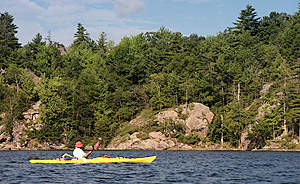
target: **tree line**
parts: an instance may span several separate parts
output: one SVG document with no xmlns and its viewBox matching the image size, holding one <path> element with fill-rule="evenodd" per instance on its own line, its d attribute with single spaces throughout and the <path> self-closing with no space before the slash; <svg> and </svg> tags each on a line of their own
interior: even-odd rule
<svg viewBox="0 0 300 184">
<path fill-rule="evenodd" d="M 271 12 L 268 16 L 257 17 L 255 9 L 248 4 L 232 26 L 214 36 L 203 37 L 196 34 L 185 36 L 178 32 L 173 32 L 162 26 L 158 31 L 142 33 L 131 37 L 124 37 L 117 45 L 106 39 L 106 33 L 102 32 L 97 40 L 92 40 L 83 25 L 78 23 L 73 43 L 68 47 L 53 41 L 49 35 L 45 40 L 39 32 L 27 45 L 21 46 L 16 35 L 18 27 L 13 23 L 14 17 L 7 12 L 1 13 L 0 22 L 0 112 L 0 121 L 5 127 L 6 133 L 11 136 L 14 121 L 23 119 L 22 113 L 38 101 L 42 102 L 40 122 L 42 125 L 41 129 L 30 128 L 27 133 L 31 139 L 71 145 L 78 139 L 91 140 L 96 137 L 102 137 L 107 144 L 115 135 L 118 129 L 133 118 L 144 109 L 160 110 L 194 102 L 200 102 L 210 107 L 215 114 L 215 118 L 209 129 L 209 140 L 216 143 L 227 142 L 234 146 L 240 146 L 242 131 L 251 125 L 249 139 L 263 145 L 266 141 L 284 133 L 299 135 L 300 122 L 299 71 L 300 60 L 299 53 L 299 10 L 294 14 Z M 264 104 L 270 104 L 264 111 L 265 115 L 263 119 L 257 119 L 257 109 Z M 270 84 L 270 92 L 263 96 L 260 92 L 265 84 Z M 34 82 L 34 76 L 41 78 L 40 82 Z"/>
</svg>

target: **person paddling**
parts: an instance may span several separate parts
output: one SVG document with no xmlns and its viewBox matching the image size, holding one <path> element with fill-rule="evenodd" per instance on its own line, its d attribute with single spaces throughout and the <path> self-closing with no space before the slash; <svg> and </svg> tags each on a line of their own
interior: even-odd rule
<svg viewBox="0 0 300 184">
<path fill-rule="evenodd" d="M 81 149 L 83 146 L 82 142 L 81 141 L 77 141 L 75 145 L 75 148 L 73 152 L 73 156 L 78 159 L 84 159 L 88 157 L 92 152 L 93 151 L 88 151 L 90 152 L 86 153 Z"/>
</svg>

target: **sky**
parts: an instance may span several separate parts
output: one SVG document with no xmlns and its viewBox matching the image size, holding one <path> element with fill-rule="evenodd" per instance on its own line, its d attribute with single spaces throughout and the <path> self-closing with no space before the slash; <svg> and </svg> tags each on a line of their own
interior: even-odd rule
<svg viewBox="0 0 300 184">
<path fill-rule="evenodd" d="M 132 36 L 151 31 L 158 31 L 160 27 L 164 26 L 173 32 L 179 32 L 187 36 L 194 33 L 200 36 L 213 36 L 224 31 L 227 27 L 231 27 L 240 14 L 241 10 L 245 9 L 247 4 L 250 4 L 256 11 L 258 17 L 268 16 L 270 12 L 275 11 L 281 13 L 294 14 L 298 9 L 299 0 L 0 0 L 0 13 L 7 12 L 14 17 L 14 24 L 18 27 L 16 36 L 23 45 L 31 41 L 39 32 L 45 39 L 49 34 L 52 40 L 68 46 L 73 42 L 78 23 L 82 24 L 93 40 L 98 40 L 101 32 L 105 32 L 108 40 L 113 40 L 117 45 L 123 37 Z"/>
</svg>

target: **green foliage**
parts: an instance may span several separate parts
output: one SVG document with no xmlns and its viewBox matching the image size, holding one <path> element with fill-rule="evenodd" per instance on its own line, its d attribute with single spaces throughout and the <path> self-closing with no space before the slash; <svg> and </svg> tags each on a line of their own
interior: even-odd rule
<svg viewBox="0 0 300 184">
<path fill-rule="evenodd" d="M 46 46 L 48 45 L 41 44 L 37 49 L 39 50 L 35 56 L 35 60 L 33 60 L 32 65 L 33 65 L 32 68 L 33 72 L 37 75 L 40 76 L 45 73 L 46 77 L 56 76 L 58 73 L 59 75 L 58 71 L 62 65 L 62 61 L 60 51 L 55 47 L 57 46 L 52 45 Z"/>
<path fill-rule="evenodd" d="M 178 115 L 180 119 L 185 120 L 188 118 L 188 114 L 180 113 Z"/>
<path fill-rule="evenodd" d="M 169 73 L 171 74 L 165 73 L 160 73 L 156 74 L 153 74 L 150 76 L 150 80 L 147 86 L 147 90 L 149 94 L 150 99 L 149 103 L 150 103 L 153 109 L 161 110 L 163 108 L 169 107 L 174 105 L 178 105 L 178 102 L 182 94 L 182 90 L 180 90 L 180 80 L 176 74 L 174 73 Z"/>
<path fill-rule="evenodd" d="M 167 120 L 166 120 L 162 123 L 159 124 L 158 129 L 161 132 L 168 137 L 177 138 L 178 138 L 183 135 L 184 131 L 184 125 L 183 125 L 180 123 L 175 123 L 173 120 L 169 119 Z"/>
<path fill-rule="evenodd" d="M 281 133 L 281 127 L 285 121 L 289 130 L 299 135 L 299 76 L 299 11 L 294 15 L 272 12 L 267 16 L 260 19 L 252 6 L 247 5 L 246 9 L 241 11 L 233 27 L 215 36 L 203 37 L 195 34 L 184 36 L 178 32 L 173 32 L 163 26 L 157 32 L 149 32 L 130 37 L 123 38 L 120 43 L 114 46 L 112 41 L 108 41 L 103 31 L 97 41 L 92 40 L 82 24 L 78 24 L 72 45 L 67 50 L 63 45 L 51 41 L 50 34 L 47 38 L 48 42 L 44 42 L 41 35 L 37 34 L 30 43 L 21 48 L 15 35 L 17 27 L 13 23 L 13 17 L 7 13 L 1 14 L 0 41 L 0 113 L 5 115 L 0 121 L 7 126 L 7 133 L 11 135 L 14 122 L 22 119 L 22 113 L 38 100 L 42 101 L 41 129 L 28 132 L 31 137 L 43 141 L 63 142 L 72 147 L 75 141 L 80 140 L 90 142 L 101 136 L 105 145 L 117 134 L 127 135 L 140 130 L 142 139 L 147 138 L 149 131 L 160 131 L 170 137 L 179 138 L 183 143 L 196 144 L 202 139 L 196 134 L 184 135 L 183 126 L 170 120 L 160 124 L 155 121 L 154 113 L 161 110 L 195 102 L 203 103 L 215 111 L 215 118 L 209 126 L 209 137 L 211 141 L 220 142 L 221 137 L 232 146 L 240 146 L 241 134 L 249 124 L 253 125 L 249 138 L 262 147 L 268 140 Z M 254 125 L 254 118 L 260 105 L 268 102 L 272 106 L 261 121 Z M 150 121 L 139 126 L 122 126 L 139 114 Z M 264 97 L 259 93 L 263 85 L 272 83 L 272 87 Z M 41 78 L 40 83 L 32 81 L 35 75 Z M 187 115 L 179 113 L 180 119 L 186 119 Z"/>
<path fill-rule="evenodd" d="M 282 121 L 282 109 L 277 107 L 269 110 L 267 110 L 272 112 L 267 112 L 263 121 L 263 122 L 266 126 L 271 127 L 273 131 L 272 132 L 273 138 L 281 133 Z"/>
<path fill-rule="evenodd" d="M 57 142 L 61 141 L 62 137 L 62 133 L 64 132 L 64 122 L 65 112 L 67 108 L 67 102 L 62 97 L 63 85 L 62 81 L 59 77 L 55 77 L 51 79 L 47 79 L 44 75 L 40 85 L 35 88 L 38 92 L 40 100 L 44 105 L 41 108 L 41 120 L 44 124 L 40 132 L 40 136 L 39 136 L 42 141 L 50 141 Z"/>
<path fill-rule="evenodd" d="M 224 121 L 224 125 L 222 126 L 224 135 L 224 140 L 234 146 L 239 146 L 240 142 L 241 134 L 243 130 L 251 121 L 251 119 L 246 111 L 242 108 L 240 104 L 236 102 L 233 102 L 225 107 L 224 112 L 225 110 Z"/>
<path fill-rule="evenodd" d="M 260 148 L 264 147 L 267 143 L 267 140 L 272 139 L 273 135 L 272 134 L 272 127 L 267 124 L 268 123 L 261 121 L 263 122 L 259 122 L 253 126 L 247 138 L 254 144 L 253 147 L 254 148 Z"/>
<path fill-rule="evenodd" d="M 85 47 L 89 47 L 91 43 L 91 39 L 90 39 L 89 35 L 86 30 L 81 23 L 78 23 L 77 27 L 77 31 L 74 36 L 75 40 L 74 39 L 73 46 L 75 46 L 84 45 Z"/>
<path fill-rule="evenodd" d="M 139 127 L 137 126 L 129 125 L 131 124 L 127 123 L 123 125 L 116 133 L 121 136 L 124 136 L 128 134 L 130 135 L 134 133 L 134 132 L 138 132 L 139 131 Z"/>
<path fill-rule="evenodd" d="M 0 45 L 3 46 L 14 49 L 19 48 L 21 44 L 19 43 L 18 42 L 18 38 L 16 38 L 15 34 L 17 33 L 17 29 L 18 27 L 14 24 L 13 23 L 14 18 L 6 12 L 5 13 L 1 13 L 0 18 Z"/>
<path fill-rule="evenodd" d="M 233 23 L 237 26 L 235 27 L 234 28 L 236 33 L 240 34 L 241 33 L 244 31 L 251 31 L 251 34 L 254 35 L 257 33 L 257 29 L 259 24 L 259 18 L 256 18 L 257 15 L 254 8 L 250 5 L 247 5 L 245 10 L 241 10 L 240 17 L 238 17 L 238 19 L 236 23 Z"/>
<path fill-rule="evenodd" d="M 278 46 L 281 50 L 282 55 L 292 64 L 293 64 L 299 59 L 300 55 L 299 49 L 300 33 L 300 14 L 298 13 L 297 13 L 293 16 L 292 16 L 290 20 L 286 21 L 285 22 L 283 31 L 277 34 L 279 35 L 278 42 Z"/>
<path fill-rule="evenodd" d="M 185 144 L 189 144 L 194 145 L 198 144 L 201 140 L 201 136 L 200 135 L 195 133 L 190 133 L 192 134 L 182 135 L 179 137 L 179 141 Z"/>
<path fill-rule="evenodd" d="M 155 111 L 151 110 L 153 109 L 147 108 L 149 109 L 143 109 L 141 113 L 140 114 L 143 118 L 148 119 L 154 119 L 155 115 Z"/>
<path fill-rule="evenodd" d="M 30 107 L 36 99 L 36 95 L 33 89 L 34 84 L 31 76 L 28 70 L 20 68 L 13 64 L 10 64 L 6 70 L 3 76 L 0 75 L 0 104 L 1 102 L 0 109 L 0 113 L 4 113 L 5 115 L 3 119 L 1 124 L 5 124 L 6 130 L 7 134 L 12 137 L 14 123 L 19 120 L 23 119 L 22 113 Z"/>
<path fill-rule="evenodd" d="M 282 139 L 280 143 L 282 148 L 289 149 L 293 149 L 297 146 L 294 144 L 289 143 L 291 142 L 294 137 L 295 139 L 295 137 L 288 135 L 284 135 L 286 136 L 282 136 Z"/>
<path fill-rule="evenodd" d="M 272 12 L 267 16 L 263 17 L 260 24 L 259 25 L 259 29 L 258 36 L 266 43 L 270 42 L 275 44 L 278 39 L 277 40 L 277 35 L 282 31 L 284 27 L 284 23 L 289 19 L 289 17 L 286 13 L 282 13 Z"/>
</svg>

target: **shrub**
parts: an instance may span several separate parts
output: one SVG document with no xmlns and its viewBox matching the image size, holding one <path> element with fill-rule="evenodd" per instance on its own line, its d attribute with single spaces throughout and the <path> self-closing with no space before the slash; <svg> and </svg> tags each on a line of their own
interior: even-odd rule
<svg viewBox="0 0 300 184">
<path fill-rule="evenodd" d="M 172 120 L 171 119 L 167 119 L 167 120 L 159 125 L 158 130 L 159 131 L 166 135 L 168 137 L 177 138 L 182 135 L 183 135 L 184 130 L 184 126 L 180 123 L 176 123 Z"/>
<path fill-rule="evenodd" d="M 288 135 L 284 135 L 286 136 L 282 136 L 282 140 L 279 142 L 282 148 L 291 149 L 293 149 L 297 146 L 294 144 L 290 144 L 291 140 L 292 142 L 292 137 Z"/>
<path fill-rule="evenodd" d="M 126 135 L 127 134 L 133 134 L 134 132 L 138 132 L 139 128 L 136 126 L 135 126 L 130 125 L 126 126 L 120 130 L 119 135 L 122 136 Z"/>
<path fill-rule="evenodd" d="M 199 134 L 193 133 L 192 134 L 184 135 L 183 135 L 179 137 L 179 141 L 186 144 L 190 144 L 194 145 L 201 141 L 201 138 Z"/>
<path fill-rule="evenodd" d="M 143 109 L 141 113 L 141 116 L 145 118 L 146 119 L 153 119 L 155 115 L 155 111 L 153 111 L 153 110 L 149 108 L 150 109 Z"/>
</svg>

